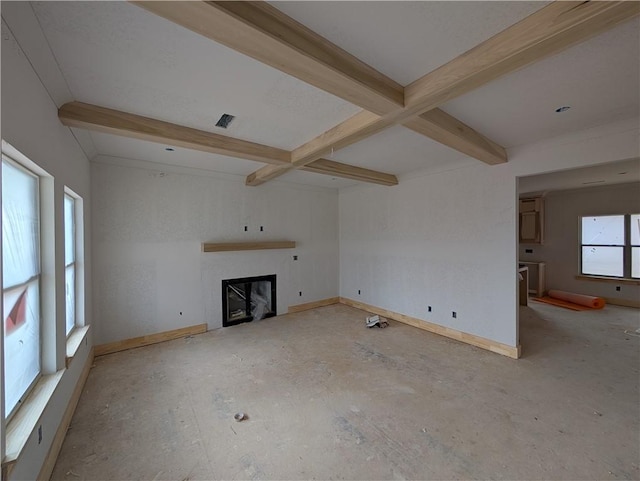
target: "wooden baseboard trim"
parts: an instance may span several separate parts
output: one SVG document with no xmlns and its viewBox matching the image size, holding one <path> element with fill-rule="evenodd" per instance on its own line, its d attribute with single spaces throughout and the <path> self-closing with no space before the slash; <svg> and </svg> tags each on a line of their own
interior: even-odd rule
<svg viewBox="0 0 640 481">
<path fill-rule="evenodd" d="M 332 297 L 334 298 L 329 298 L 321 300 L 297 305 L 289 306 L 288 311 L 289 314 L 303 311 L 325 306 L 336 304 L 340 302 L 340 297 Z"/>
<path fill-rule="evenodd" d="M 478 336 L 422 320 L 346 298 L 340 297 L 340 303 L 359 309 L 377 314 L 390 319 L 421 329 L 456 340 L 468 344 L 499 354 L 515 359 L 519 359 L 521 352 L 520 346 L 515 347 L 504 344 Z"/>
<path fill-rule="evenodd" d="M 207 324 L 201 324 L 197 325 L 172 330 L 143 336 L 95 346 L 95 355 L 98 356 L 136 348 L 167 341 L 177 339 L 191 335 L 201 334 L 207 332 Z"/>
<path fill-rule="evenodd" d="M 74 413 L 80 398 L 94 360 L 94 348 L 92 348 L 88 356 L 80 376 L 55 435 L 39 474 L 37 480 L 49 480 L 51 476 L 68 429 Z"/>
<path fill-rule="evenodd" d="M 605 298 L 606 303 L 613 305 L 621 306 L 625 307 L 640 308 L 640 301 L 636 300 L 630 300 L 610 298 Z"/>
</svg>

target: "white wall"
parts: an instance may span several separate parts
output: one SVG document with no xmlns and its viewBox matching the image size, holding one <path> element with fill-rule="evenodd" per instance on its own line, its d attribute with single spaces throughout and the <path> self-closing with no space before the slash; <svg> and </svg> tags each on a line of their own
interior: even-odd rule
<svg viewBox="0 0 640 481">
<path fill-rule="evenodd" d="M 394 187 L 358 186 L 340 191 L 340 295 L 404 314 L 514 346 L 518 341 L 516 274 L 517 254 L 517 176 L 527 175 L 637 157 L 640 150 L 638 120 L 632 119 L 509 150 L 509 163 L 496 166 L 477 164 L 441 172 L 429 172 L 400 179 L 400 184 Z M 427 313 L 427 305 L 432 305 L 433 312 Z M 452 319 L 452 311 L 457 311 L 457 319 Z"/>
<path fill-rule="evenodd" d="M 93 224 L 95 291 L 95 343 L 100 344 L 202 323 L 213 329 L 222 326 L 221 279 L 276 274 L 278 314 L 287 313 L 288 306 L 337 296 L 338 272 L 338 191 L 277 182 L 258 187 L 245 187 L 243 177 L 170 167 L 158 169 L 158 164 L 121 160 L 119 165 L 114 165 L 117 159 L 100 157 L 92 165 Z M 204 241 L 293 240 L 298 243 L 295 249 L 215 253 L 202 253 L 201 245 Z"/>
<path fill-rule="evenodd" d="M 507 302 L 500 280 L 514 279 L 512 249 L 515 185 L 514 179 L 502 179 L 489 169 L 479 165 L 402 180 L 399 186 L 391 188 L 368 187 L 342 191 L 340 197 L 340 221 L 341 295 L 393 311 L 495 340 L 515 346 L 516 332 L 510 300 L 511 290 L 507 285 Z M 456 312 L 458 318 L 452 319 L 452 311 Z M 429 305 L 433 308 L 431 313 L 426 312 Z"/>
<path fill-rule="evenodd" d="M 579 217 L 590 215 L 608 215 L 632 213 L 640 213 L 640 183 L 630 183 L 573 190 L 550 192 L 545 198 L 545 239 L 543 245 L 535 245 L 521 244 L 520 249 L 520 259 L 541 262 L 546 262 L 546 289 L 558 289 L 616 299 L 637 301 L 640 297 L 640 286 L 636 286 L 620 284 L 620 291 L 615 290 L 616 284 L 575 279 L 575 275 L 580 273 L 580 254 Z M 524 249 L 532 249 L 533 253 L 526 253 Z"/>
<path fill-rule="evenodd" d="M 85 265 L 87 277 L 84 320 L 90 324 L 91 301 L 90 296 L 90 263 L 88 257 L 90 241 L 88 229 L 89 220 L 86 214 L 89 210 L 90 192 L 89 164 L 69 129 L 61 125 L 57 117 L 57 107 L 44 87 L 11 33 L 3 22 L 2 29 L 2 138 L 48 172 L 54 179 L 53 185 L 55 220 L 55 284 L 54 297 L 57 328 L 61 329 L 56 340 L 57 357 L 64 367 L 65 342 L 64 329 L 65 324 L 64 307 L 65 303 L 64 276 L 63 195 L 65 185 L 83 197 L 85 204 L 85 250 L 87 258 Z M 91 346 L 90 340 L 78 352 L 70 369 L 65 371 L 63 377 L 47 407 L 41 420 L 43 439 L 39 444 L 36 433 L 32 433 L 10 479 L 36 479 L 80 374 Z"/>
</svg>

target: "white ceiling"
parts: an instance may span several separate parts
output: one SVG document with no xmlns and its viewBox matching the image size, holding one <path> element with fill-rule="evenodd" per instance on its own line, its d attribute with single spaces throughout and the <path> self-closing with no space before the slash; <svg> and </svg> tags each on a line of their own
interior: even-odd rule
<svg viewBox="0 0 640 481">
<path fill-rule="evenodd" d="M 164 145 L 155 142 L 145 141 L 103 133 L 92 132 L 91 135 L 97 151 L 101 154 L 115 157 L 151 161 L 161 164 L 176 165 L 193 168 L 223 172 L 233 174 L 245 175 L 255 169 L 258 164 L 253 161 L 218 155 L 213 156 L 208 153 L 194 150 L 175 147 L 173 151 L 166 151 Z"/>
<path fill-rule="evenodd" d="M 550 191 L 581 188 L 635 182 L 640 182 L 640 159 L 629 159 L 625 160 L 587 167 L 523 177 L 519 179 L 519 194 L 543 194 Z"/>
<path fill-rule="evenodd" d="M 286 1 L 270 3 L 291 17 L 310 28 L 402 85 L 406 85 L 454 58 L 541 8 L 548 2 L 502 1 L 374 1 L 370 2 L 350 1 Z"/>
<path fill-rule="evenodd" d="M 146 11 L 128 2 L 37 2 L 32 5 L 72 92 L 77 100 L 135 113 L 209 131 L 215 130 L 214 125 L 224 112 L 237 116 L 228 130 L 218 130 L 226 135 L 287 149 L 293 148 L 359 111 L 357 107 Z"/>
<path fill-rule="evenodd" d="M 359 111 L 355 106 L 143 10 L 127 2 L 35 2 L 30 4 L 74 99 L 118 109 L 291 150 Z M 640 43 L 638 21 L 633 21 L 445 104 L 444 109 L 504 146 L 511 147 L 637 115 L 639 102 Z M 407 84 L 545 5 L 541 2 L 366 2 L 274 2 L 275 6 L 402 84 Z M 394 127 L 333 154 L 333 160 L 405 176 L 417 172 L 476 161 L 402 127 Z M 83 134 L 94 145 L 84 150 L 104 155 L 245 175 L 261 167 L 260 163 L 181 149 L 169 154 L 162 145 L 103 134 Z M 357 182 L 297 171 L 282 177 L 285 181 L 340 188 Z M 227 131 L 212 127 L 223 112 L 238 116 Z M 571 105 L 570 111 L 558 115 L 553 110 L 562 105 Z"/>
<path fill-rule="evenodd" d="M 553 56 L 503 77 L 444 105 L 443 109 L 505 147 L 513 147 L 607 123 L 639 116 L 640 94 L 640 19 L 635 19 Z M 561 113 L 554 112 L 560 106 L 570 106 L 571 110 Z"/>
</svg>

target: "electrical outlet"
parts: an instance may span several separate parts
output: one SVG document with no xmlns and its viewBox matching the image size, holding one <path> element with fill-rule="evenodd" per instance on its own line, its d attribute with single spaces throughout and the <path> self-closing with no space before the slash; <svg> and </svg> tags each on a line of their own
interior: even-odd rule
<svg viewBox="0 0 640 481">
<path fill-rule="evenodd" d="M 616 286 L 616 291 L 621 291 L 621 286 Z"/>
<path fill-rule="evenodd" d="M 293 260 L 296 261 L 298 260 L 298 255 L 293 255 Z"/>
<path fill-rule="evenodd" d="M 264 227 L 262 226 L 260 226 L 260 231 L 263 232 L 264 231 Z"/>
<path fill-rule="evenodd" d="M 247 232 L 248 230 L 248 226 L 245 225 L 244 227 L 244 231 Z"/>
<path fill-rule="evenodd" d="M 530 254 L 532 254 L 533 253 L 533 249 L 525 249 L 525 253 Z"/>
<path fill-rule="evenodd" d="M 358 290 L 358 295 L 361 295 L 361 290 Z"/>
<path fill-rule="evenodd" d="M 428 312 L 432 312 L 432 306 L 428 306 Z"/>
<path fill-rule="evenodd" d="M 302 291 L 299 291 L 299 295 L 301 298 L 302 294 Z"/>
<path fill-rule="evenodd" d="M 452 316 L 453 318 L 457 318 L 457 314 L 456 311 L 452 311 Z"/>
</svg>

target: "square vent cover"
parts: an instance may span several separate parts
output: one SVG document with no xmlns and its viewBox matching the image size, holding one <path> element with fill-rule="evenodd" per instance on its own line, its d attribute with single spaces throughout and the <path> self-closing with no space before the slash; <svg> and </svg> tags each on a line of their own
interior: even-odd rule
<svg viewBox="0 0 640 481">
<path fill-rule="evenodd" d="M 233 120 L 236 117 L 227 113 L 223 114 L 215 125 L 217 127 L 224 128 L 226 129 Z"/>
</svg>

